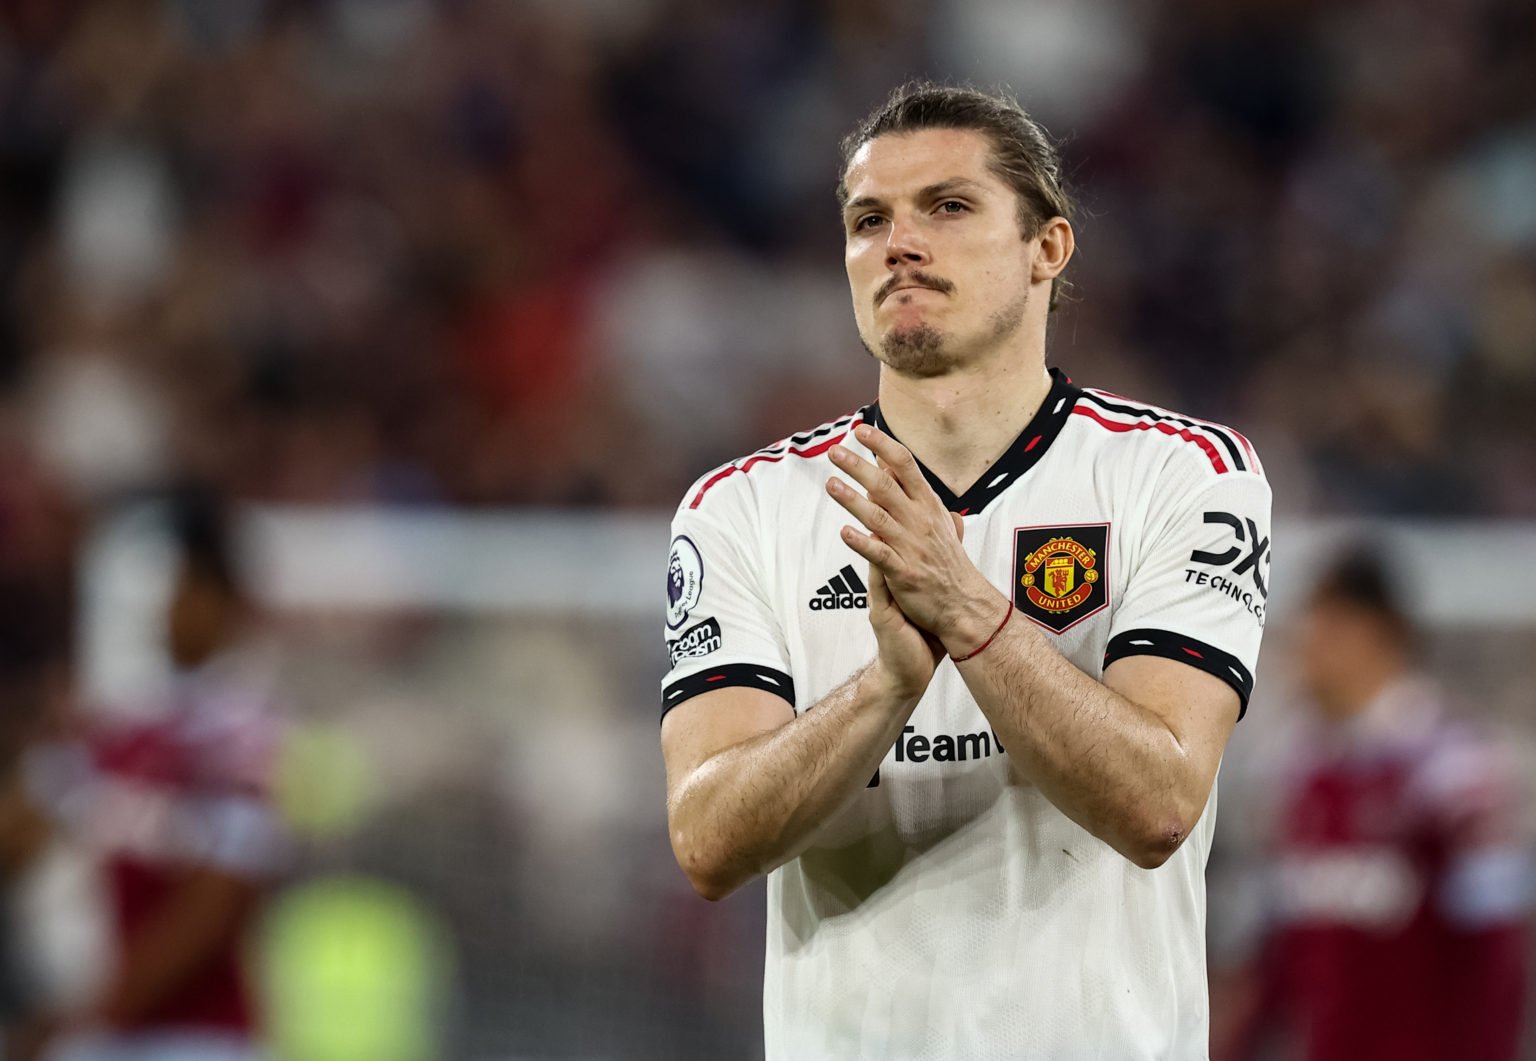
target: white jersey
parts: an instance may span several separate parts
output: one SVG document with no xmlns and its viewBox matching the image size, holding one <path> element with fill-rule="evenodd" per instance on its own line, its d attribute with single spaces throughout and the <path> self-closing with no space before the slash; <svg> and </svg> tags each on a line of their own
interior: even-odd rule
<svg viewBox="0 0 1536 1061">
<path fill-rule="evenodd" d="M 1215 792 L 1190 837 L 1162 867 L 1144 871 L 1066 817 L 1017 771 L 953 665 L 945 660 L 870 784 L 822 828 L 808 851 L 770 874 L 764 1004 L 766 1052 L 769 1059 L 1022 1058 L 1119 1060 L 1204 1058 L 1208 1050 L 1204 872 L 1213 831 Z M 928 474 L 942 501 L 965 518 L 964 548 L 978 567 L 1079 669 L 1096 678 L 1119 657 L 1145 654 L 1177 660 L 1216 675 L 1236 690 L 1246 710 L 1263 625 L 1270 557 L 1270 490 L 1249 442 L 1234 431 L 1073 384 L 1054 370 L 1052 388 L 1033 420 L 996 464 L 959 498 Z M 849 517 L 823 490 L 834 469 L 825 452 L 837 442 L 872 460 L 850 431 L 861 421 L 885 427 L 876 405 L 711 472 L 692 487 L 676 513 L 668 582 L 667 641 L 672 667 L 663 687 L 663 713 L 699 693 L 736 684 L 765 689 L 805 712 L 876 655 L 867 609 L 867 566 L 838 536 Z"/>
</svg>

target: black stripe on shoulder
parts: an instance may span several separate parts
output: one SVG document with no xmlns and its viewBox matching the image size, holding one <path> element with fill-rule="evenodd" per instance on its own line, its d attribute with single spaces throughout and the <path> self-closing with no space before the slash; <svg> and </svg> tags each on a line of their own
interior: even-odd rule
<svg viewBox="0 0 1536 1061">
<path fill-rule="evenodd" d="M 790 440 L 785 440 L 779 443 L 760 449 L 746 456 L 731 462 L 733 466 L 739 466 L 747 461 L 760 457 L 778 456 L 787 452 L 791 444 Z"/>
<path fill-rule="evenodd" d="M 786 438 L 744 456 L 717 466 L 700 479 L 702 485 L 694 497 L 690 507 L 696 507 L 706 491 L 729 470 L 743 471 L 749 469 L 753 463 L 766 458 L 778 458 L 788 453 L 794 448 L 823 437 L 837 430 L 847 428 L 864 410 L 860 410 L 808 432 Z"/>
<path fill-rule="evenodd" d="M 726 664 L 705 669 L 680 679 L 663 688 L 661 714 L 663 719 L 668 711 L 691 698 L 716 689 L 735 687 L 758 688 L 782 697 L 794 708 L 796 702 L 793 680 L 790 675 L 774 668 L 752 664 Z"/>
<path fill-rule="evenodd" d="M 738 466 L 747 461 L 760 457 L 780 456 L 795 446 L 802 446 L 848 425 L 859 414 L 853 413 L 804 433 L 788 437 L 720 467 Z"/>
<path fill-rule="evenodd" d="M 855 417 L 857 413 L 850 413 L 834 421 L 817 428 L 811 431 L 790 437 L 786 442 L 790 445 L 804 445 L 848 425 Z"/>
<path fill-rule="evenodd" d="M 1122 633 L 1111 639 L 1105 654 L 1103 666 L 1106 670 L 1115 660 L 1138 655 L 1146 655 L 1175 660 L 1206 672 L 1224 681 L 1238 693 L 1240 700 L 1239 720 L 1245 715 L 1254 684 L 1253 674 L 1237 657 L 1198 640 L 1181 634 L 1155 629 L 1137 629 Z"/>
<path fill-rule="evenodd" d="M 1110 400 L 1097 393 L 1085 390 L 1082 397 L 1107 410 L 1133 416 L 1145 417 L 1155 421 L 1165 421 L 1177 423 L 1203 431 L 1219 440 L 1233 459 L 1236 470 L 1247 470 L 1247 465 L 1242 452 L 1242 448 L 1228 432 L 1217 425 L 1155 410 L 1149 407 L 1132 405 Z"/>
</svg>

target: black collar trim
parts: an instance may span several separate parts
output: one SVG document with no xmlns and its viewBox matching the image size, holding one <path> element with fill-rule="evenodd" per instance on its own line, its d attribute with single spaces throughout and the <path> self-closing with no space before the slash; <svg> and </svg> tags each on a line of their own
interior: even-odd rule
<svg viewBox="0 0 1536 1061">
<path fill-rule="evenodd" d="M 1082 392 L 1064 373 L 1054 367 L 1050 372 L 1052 386 L 1033 418 L 999 459 L 961 495 L 957 496 L 919 460 L 919 465 L 926 479 L 949 510 L 964 515 L 979 513 L 1005 490 L 1029 471 L 1045 454 L 1060 432 Z M 862 410 L 863 419 L 895 437 L 886 423 L 876 402 Z"/>
</svg>

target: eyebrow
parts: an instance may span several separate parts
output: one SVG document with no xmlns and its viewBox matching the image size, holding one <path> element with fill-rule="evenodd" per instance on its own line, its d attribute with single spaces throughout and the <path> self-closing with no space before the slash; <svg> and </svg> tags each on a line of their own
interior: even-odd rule
<svg viewBox="0 0 1536 1061">
<path fill-rule="evenodd" d="M 924 187 L 917 192 L 916 198 L 920 200 L 929 200 L 961 192 L 981 192 L 985 190 L 980 183 L 962 177 L 954 177 Z M 885 200 L 871 196 L 865 196 L 847 203 L 844 208 L 845 213 L 866 208 L 886 205 Z"/>
</svg>

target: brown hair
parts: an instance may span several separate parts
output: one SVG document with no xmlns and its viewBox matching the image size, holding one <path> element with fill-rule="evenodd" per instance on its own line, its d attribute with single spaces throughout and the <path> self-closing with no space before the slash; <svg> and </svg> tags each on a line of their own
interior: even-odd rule
<svg viewBox="0 0 1536 1061">
<path fill-rule="evenodd" d="M 1043 129 L 1012 96 L 988 94 L 975 89 L 914 80 L 896 89 L 884 104 L 864 119 L 841 143 L 842 158 L 837 191 L 840 206 L 848 201 L 846 174 L 853 156 L 863 145 L 882 135 L 898 135 L 930 129 L 974 130 L 986 136 L 992 144 L 991 169 L 1017 193 L 1019 204 L 1019 226 L 1026 239 L 1034 237 L 1045 222 L 1057 216 L 1072 220 L 1074 206 L 1062 183 L 1060 152 Z M 1054 311 L 1066 282 L 1060 275 L 1052 283 L 1049 305 Z"/>
<path fill-rule="evenodd" d="M 1409 647 L 1416 642 L 1417 630 L 1403 599 L 1402 586 L 1391 563 L 1380 555 L 1382 547 L 1378 544 L 1373 547 L 1356 545 L 1339 555 L 1322 573 L 1314 585 L 1311 596 L 1314 603 L 1327 602 L 1339 603 L 1368 615 L 1387 630 L 1394 641 Z"/>
</svg>

